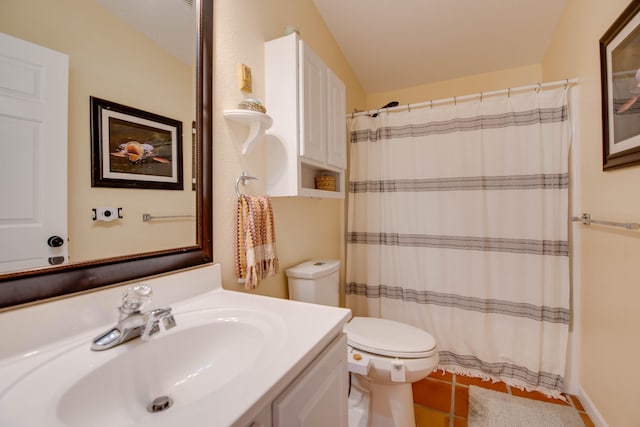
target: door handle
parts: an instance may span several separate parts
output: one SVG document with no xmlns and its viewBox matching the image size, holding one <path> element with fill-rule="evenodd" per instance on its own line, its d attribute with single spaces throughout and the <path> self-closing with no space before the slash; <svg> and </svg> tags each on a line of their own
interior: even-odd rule
<svg viewBox="0 0 640 427">
<path fill-rule="evenodd" d="M 52 257 L 48 258 L 48 261 L 50 265 L 59 265 L 63 263 L 65 259 L 65 257 L 63 256 L 55 256 L 57 257 Z"/>
<path fill-rule="evenodd" d="M 64 240 L 62 237 L 58 236 L 52 236 L 47 240 L 47 244 L 51 247 L 60 247 L 64 245 Z"/>
</svg>

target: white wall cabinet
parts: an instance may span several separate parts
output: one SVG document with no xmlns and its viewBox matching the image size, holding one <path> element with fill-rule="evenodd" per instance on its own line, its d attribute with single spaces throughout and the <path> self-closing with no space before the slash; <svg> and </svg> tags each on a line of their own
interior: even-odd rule
<svg viewBox="0 0 640 427">
<path fill-rule="evenodd" d="M 346 147 L 346 86 L 307 45 L 295 33 L 265 43 L 266 105 L 273 122 L 267 138 L 267 193 L 271 196 L 303 196 L 333 198 L 344 198 L 345 190 Z M 315 189 L 315 177 L 321 175 L 331 175 L 336 177 L 336 191 L 324 191 Z"/>
</svg>

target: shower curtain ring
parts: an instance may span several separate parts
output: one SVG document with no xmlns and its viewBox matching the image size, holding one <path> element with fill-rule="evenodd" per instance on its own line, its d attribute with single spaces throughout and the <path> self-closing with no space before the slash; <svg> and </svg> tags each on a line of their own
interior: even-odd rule
<svg viewBox="0 0 640 427">
<path fill-rule="evenodd" d="M 411 112 L 411 108 L 410 104 L 407 104 L 408 112 Z"/>
<path fill-rule="evenodd" d="M 537 85 L 536 92 L 537 92 L 539 93 L 541 89 L 541 83 L 538 83 Z"/>
<path fill-rule="evenodd" d="M 569 83 L 569 79 L 567 78 L 565 82 L 564 90 L 565 88 L 565 91 L 568 87 Z"/>
<path fill-rule="evenodd" d="M 483 92 L 480 92 L 480 102 L 484 101 L 483 100 Z"/>
<path fill-rule="evenodd" d="M 457 106 L 457 99 L 455 95 L 454 98 L 454 106 Z"/>
<path fill-rule="evenodd" d="M 430 108 L 433 109 L 433 100 L 430 100 Z"/>
<path fill-rule="evenodd" d="M 511 88 L 508 88 L 508 93 L 507 91 L 508 95 L 508 98 L 510 98 Z"/>
</svg>

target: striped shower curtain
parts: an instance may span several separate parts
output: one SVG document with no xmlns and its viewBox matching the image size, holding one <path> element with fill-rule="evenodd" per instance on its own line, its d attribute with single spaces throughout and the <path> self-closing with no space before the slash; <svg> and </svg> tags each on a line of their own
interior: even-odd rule
<svg viewBox="0 0 640 427">
<path fill-rule="evenodd" d="M 410 111 L 380 113 L 376 118 L 364 115 L 354 117 L 351 124 L 351 152 L 348 217 L 346 302 L 356 315 L 387 318 L 411 324 L 432 333 L 438 344 L 441 368 L 454 373 L 502 381 L 510 385 L 558 397 L 563 390 L 569 324 L 568 175 L 570 136 L 566 88 L 526 92 Z"/>
</svg>

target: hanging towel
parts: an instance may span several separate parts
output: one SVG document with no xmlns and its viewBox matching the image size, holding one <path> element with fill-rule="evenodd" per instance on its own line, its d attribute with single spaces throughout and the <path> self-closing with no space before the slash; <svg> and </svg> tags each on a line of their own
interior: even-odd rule
<svg viewBox="0 0 640 427">
<path fill-rule="evenodd" d="M 272 204 L 270 199 L 265 196 L 252 196 L 242 195 L 237 199 L 236 222 L 236 274 L 239 281 L 244 281 L 246 289 L 255 289 L 261 280 L 274 275 L 278 272 L 278 261 L 275 244 L 276 243 Z"/>
</svg>

